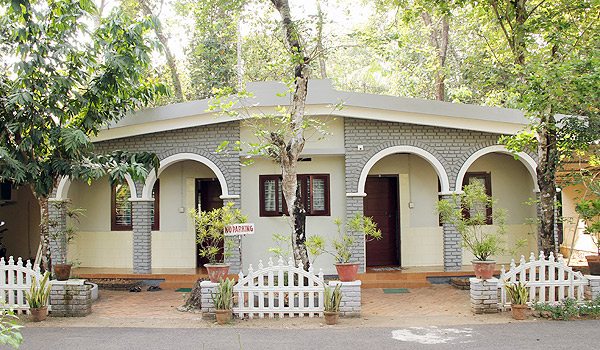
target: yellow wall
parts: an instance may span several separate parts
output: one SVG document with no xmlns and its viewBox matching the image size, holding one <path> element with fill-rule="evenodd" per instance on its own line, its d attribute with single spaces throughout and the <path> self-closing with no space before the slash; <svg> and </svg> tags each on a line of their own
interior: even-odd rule
<svg viewBox="0 0 600 350">
<path fill-rule="evenodd" d="M 2 241 L 7 250 L 6 257 L 14 256 L 15 260 L 19 257 L 26 259 L 35 258 L 39 246 L 40 238 L 40 209 L 37 200 L 33 195 L 29 187 L 22 187 L 17 190 L 12 190 L 16 195 L 14 204 L 7 205 L 0 208 L 0 221 L 4 221 L 5 225 L 2 228 L 8 229 L 2 235 L 3 239 Z"/>
<path fill-rule="evenodd" d="M 244 237 L 242 241 L 243 247 L 243 254 L 242 259 L 245 270 L 251 262 L 255 267 L 261 259 L 265 264 L 269 257 L 274 257 L 272 253 L 267 252 L 268 248 L 276 246 L 272 238 L 273 233 L 288 236 L 292 233 L 291 223 L 288 218 L 274 217 L 260 217 L 259 198 L 259 175 L 281 174 L 280 166 L 272 161 L 260 159 L 253 164 L 242 168 L 242 212 L 249 216 L 248 221 L 255 224 L 255 234 Z M 330 174 L 330 196 L 331 216 L 306 216 L 306 227 L 307 237 L 316 234 L 330 237 L 336 233 L 335 225 L 331 222 L 334 217 L 345 218 L 345 197 L 344 162 L 343 156 L 313 156 L 311 162 L 299 162 L 298 167 L 298 174 Z M 329 274 L 335 273 L 332 256 L 325 254 L 317 258 L 315 265 L 316 269 L 323 268 L 324 273 Z"/>
</svg>

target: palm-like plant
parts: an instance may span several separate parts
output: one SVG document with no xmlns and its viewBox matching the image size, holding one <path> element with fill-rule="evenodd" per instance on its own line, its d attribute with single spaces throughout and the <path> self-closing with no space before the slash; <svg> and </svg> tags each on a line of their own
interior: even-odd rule
<svg viewBox="0 0 600 350">
<path fill-rule="evenodd" d="M 35 309 L 41 308 L 47 305 L 50 292 L 52 286 L 48 281 L 50 274 L 47 270 L 39 283 L 34 275 L 32 278 L 31 290 L 26 292 L 26 298 L 30 308 Z"/>
</svg>

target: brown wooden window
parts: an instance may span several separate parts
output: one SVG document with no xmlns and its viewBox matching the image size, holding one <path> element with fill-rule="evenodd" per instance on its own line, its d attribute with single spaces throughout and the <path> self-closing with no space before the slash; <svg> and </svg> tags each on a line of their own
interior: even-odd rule
<svg viewBox="0 0 600 350">
<path fill-rule="evenodd" d="M 463 187 L 471 184 L 479 182 L 484 186 L 486 194 L 491 197 L 492 196 L 491 185 L 491 174 L 486 172 L 472 172 L 470 173 L 466 173 L 463 182 Z M 493 224 L 492 217 L 492 207 L 490 206 L 485 207 L 487 219 L 486 224 L 491 225 Z M 483 208 L 464 208 L 463 215 L 467 218 L 469 218 L 472 210 L 483 210 Z"/>
<path fill-rule="evenodd" d="M 330 211 L 329 174 L 319 174 L 311 175 L 303 174 L 297 176 L 299 189 L 302 201 L 306 210 L 307 216 L 330 216 Z M 282 191 L 282 179 L 280 175 L 259 175 L 260 207 L 260 216 L 274 216 L 289 215 Z"/>
<path fill-rule="evenodd" d="M 111 231 L 132 231 L 132 206 L 129 200 L 130 196 L 130 187 L 126 184 L 118 184 L 112 187 L 111 196 Z M 159 180 L 157 179 L 153 187 L 152 196 L 155 201 L 151 203 L 151 216 L 152 230 L 159 230 Z"/>
</svg>

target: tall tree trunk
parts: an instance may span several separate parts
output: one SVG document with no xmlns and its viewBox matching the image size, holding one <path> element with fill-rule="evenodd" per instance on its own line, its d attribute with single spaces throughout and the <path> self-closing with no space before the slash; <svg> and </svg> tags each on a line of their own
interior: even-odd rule
<svg viewBox="0 0 600 350">
<path fill-rule="evenodd" d="M 304 120 L 308 81 L 307 72 L 310 59 L 305 57 L 304 50 L 301 44 L 300 35 L 295 24 L 292 20 L 288 0 L 271 0 L 274 7 L 281 15 L 283 28 L 292 58 L 295 63 L 294 72 L 294 89 L 290 108 L 291 122 L 290 139 L 286 144 L 280 134 L 271 133 L 272 142 L 279 149 L 279 160 L 282 170 L 282 189 L 288 208 L 292 210 L 294 230 L 292 237 L 292 247 L 296 264 L 300 262 L 307 271 L 310 265 L 305 242 L 305 210 L 302 202 L 298 200 L 297 165 L 298 159 L 305 144 L 304 131 Z"/>
<path fill-rule="evenodd" d="M 441 19 L 441 31 L 432 23 L 431 16 L 427 11 L 421 13 L 421 17 L 430 31 L 429 37 L 430 41 L 430 44 L 435 50 L 438 62 L 438 66 L 435 72 L 434 90 L 435 99 L 439 101 L 445 101 L 445 80 L 446 74 L 444 73 L 449 39 L 449 24 L 447 15 L 443 15 Z"/>
<path fill-rule="evenodd" d="M 327 79 L 326 65 L 324 57 L 325 52 L 323 44 L 323 28 L 324 18 L 322 10 L 320 5 L 321 1 L 317 0 L 317 10 L 318 14 L 317 31 L 317 46 L 319 65 L 320 67 L 321 79 Z"/>
<path fill-rule="evenodd" d="M 42 272 L 49 271 L 51 274 L 52 268 L 52 261 L 50 247 L 50 218 L 49 213 L 48 198 L 43 196 L 35 195 L 39 205 L 41 218 L 40 222 L 41 258 L 40 265 Z M 30 186 L 33 194 L 35 194 L 33 186 Z"/>
<path fill-rule="evenodd" d="M 555 120 L 551 111 L 548 115 L 543 116 L 541 121 L 542 125 L 539 132 L 539 143 L 538 148 L 539 162 L 537 170 L 538 185 L 540 189 L 540 207 L 541 211 L 540 230 L 540 239 L 539 246 L 544 252 L 546 256 L 555 251 L 556 244 L 554 235 L 555 231 L 555 209 L 556 187 L 555 182 L 559 159 L 556 153 L 556 137 Z"/>
<path fill-rule="evenodd" d="M 184 101 L 184 98 L 180 78 L 178 72 L 176 63 L 171 51 L 168 45 L 168 41 L 161 28 L 155 26 L 154 30 L 159 40 L 164 48 L 167 62 L 170 72 L 174 90 L 174 94 L 176 97 L 178 102 Z M 142 10 L 145 15 L 149 16 L 153 14 L 151 8 L 145 0 L 139 1 L 139 3 Z"/>
</svg>

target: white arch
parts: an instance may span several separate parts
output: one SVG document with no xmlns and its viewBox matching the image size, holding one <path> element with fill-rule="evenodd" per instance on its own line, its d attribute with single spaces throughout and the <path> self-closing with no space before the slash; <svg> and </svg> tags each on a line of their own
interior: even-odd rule
<svg viewBox="0 0 600 350">
<path fill-rule="evenodd" d="M 363 168 L 359 180 L 356 194 L 347 194 L 351 196 L 365 196 L 364 190 L 368 174 L 372 167 L 381 159 L 389 155 L 399 153 L 407 153 L 419 155 L 430 163 L 435 169 L 440 180 L 441 188 L 441 194 L 449 194 L 450 192 L 449 181 L 447 173 L 440 161 L 431 154 L 423 149 L 417 147 L 405 145 L 393 146 L 380 151 L 370 158 Z"/>
<path fill-rule="evenodd" d="M 462 185 L 464 177 L 470 166 L 479 158 L 489 153 L 502 153 L 511 155 L 515 155 L 508 150 L 504 145 L 494 145 L 479 150 L 471 155 L 462 166 L 458 174 L 456 183 L 455 192 L 462 192 Z M 530 173 L 534 187 L 534 192 L 539 192 L 539 189 L 537 179 L 537 171 L 536 173 L 537 164 L 533 158 L 526 153 L 522 152 L 515 153 L 518 157 L 518 158 Z"/>
<path fill-rule="evenodd" d="M 230 195 L 228 191 L 228 186 L 224 175 L 214 162 L 203 156 L 192 153 L 179 153 L 170 156 L 162 160 L 158 171 L 158 177 L 168 166 L 181 161 L 191 160 L 199 162 L 209 167 L 217 177 L 221 186 L 222 194 L 221 199 L 230 199 L 239 198 L 239 195 Z M 157 173 L 153 170 L 151 170 L 147 178 L 142 191 L 142 195 L 140 199 L 149 200 L 152 198 L 151 193 L 152 193 L 152 189 L 157 178 Z"/>
<path fill-rule="evenodd" d="M 72 182 L 67 176 L 63 176 L 59 182 L 57 188 L 56 197 L 52 200 L 64 200 L 68 198 L 68 193 L 70 186 Z M 130 199 L 133 200 L 137 199 L 137 193 L 135 183 L 129 174 L 125 174 L 125 178 L 129 186 L 130 190 L 130 195 L 131 195 Z"/>
</svg>

